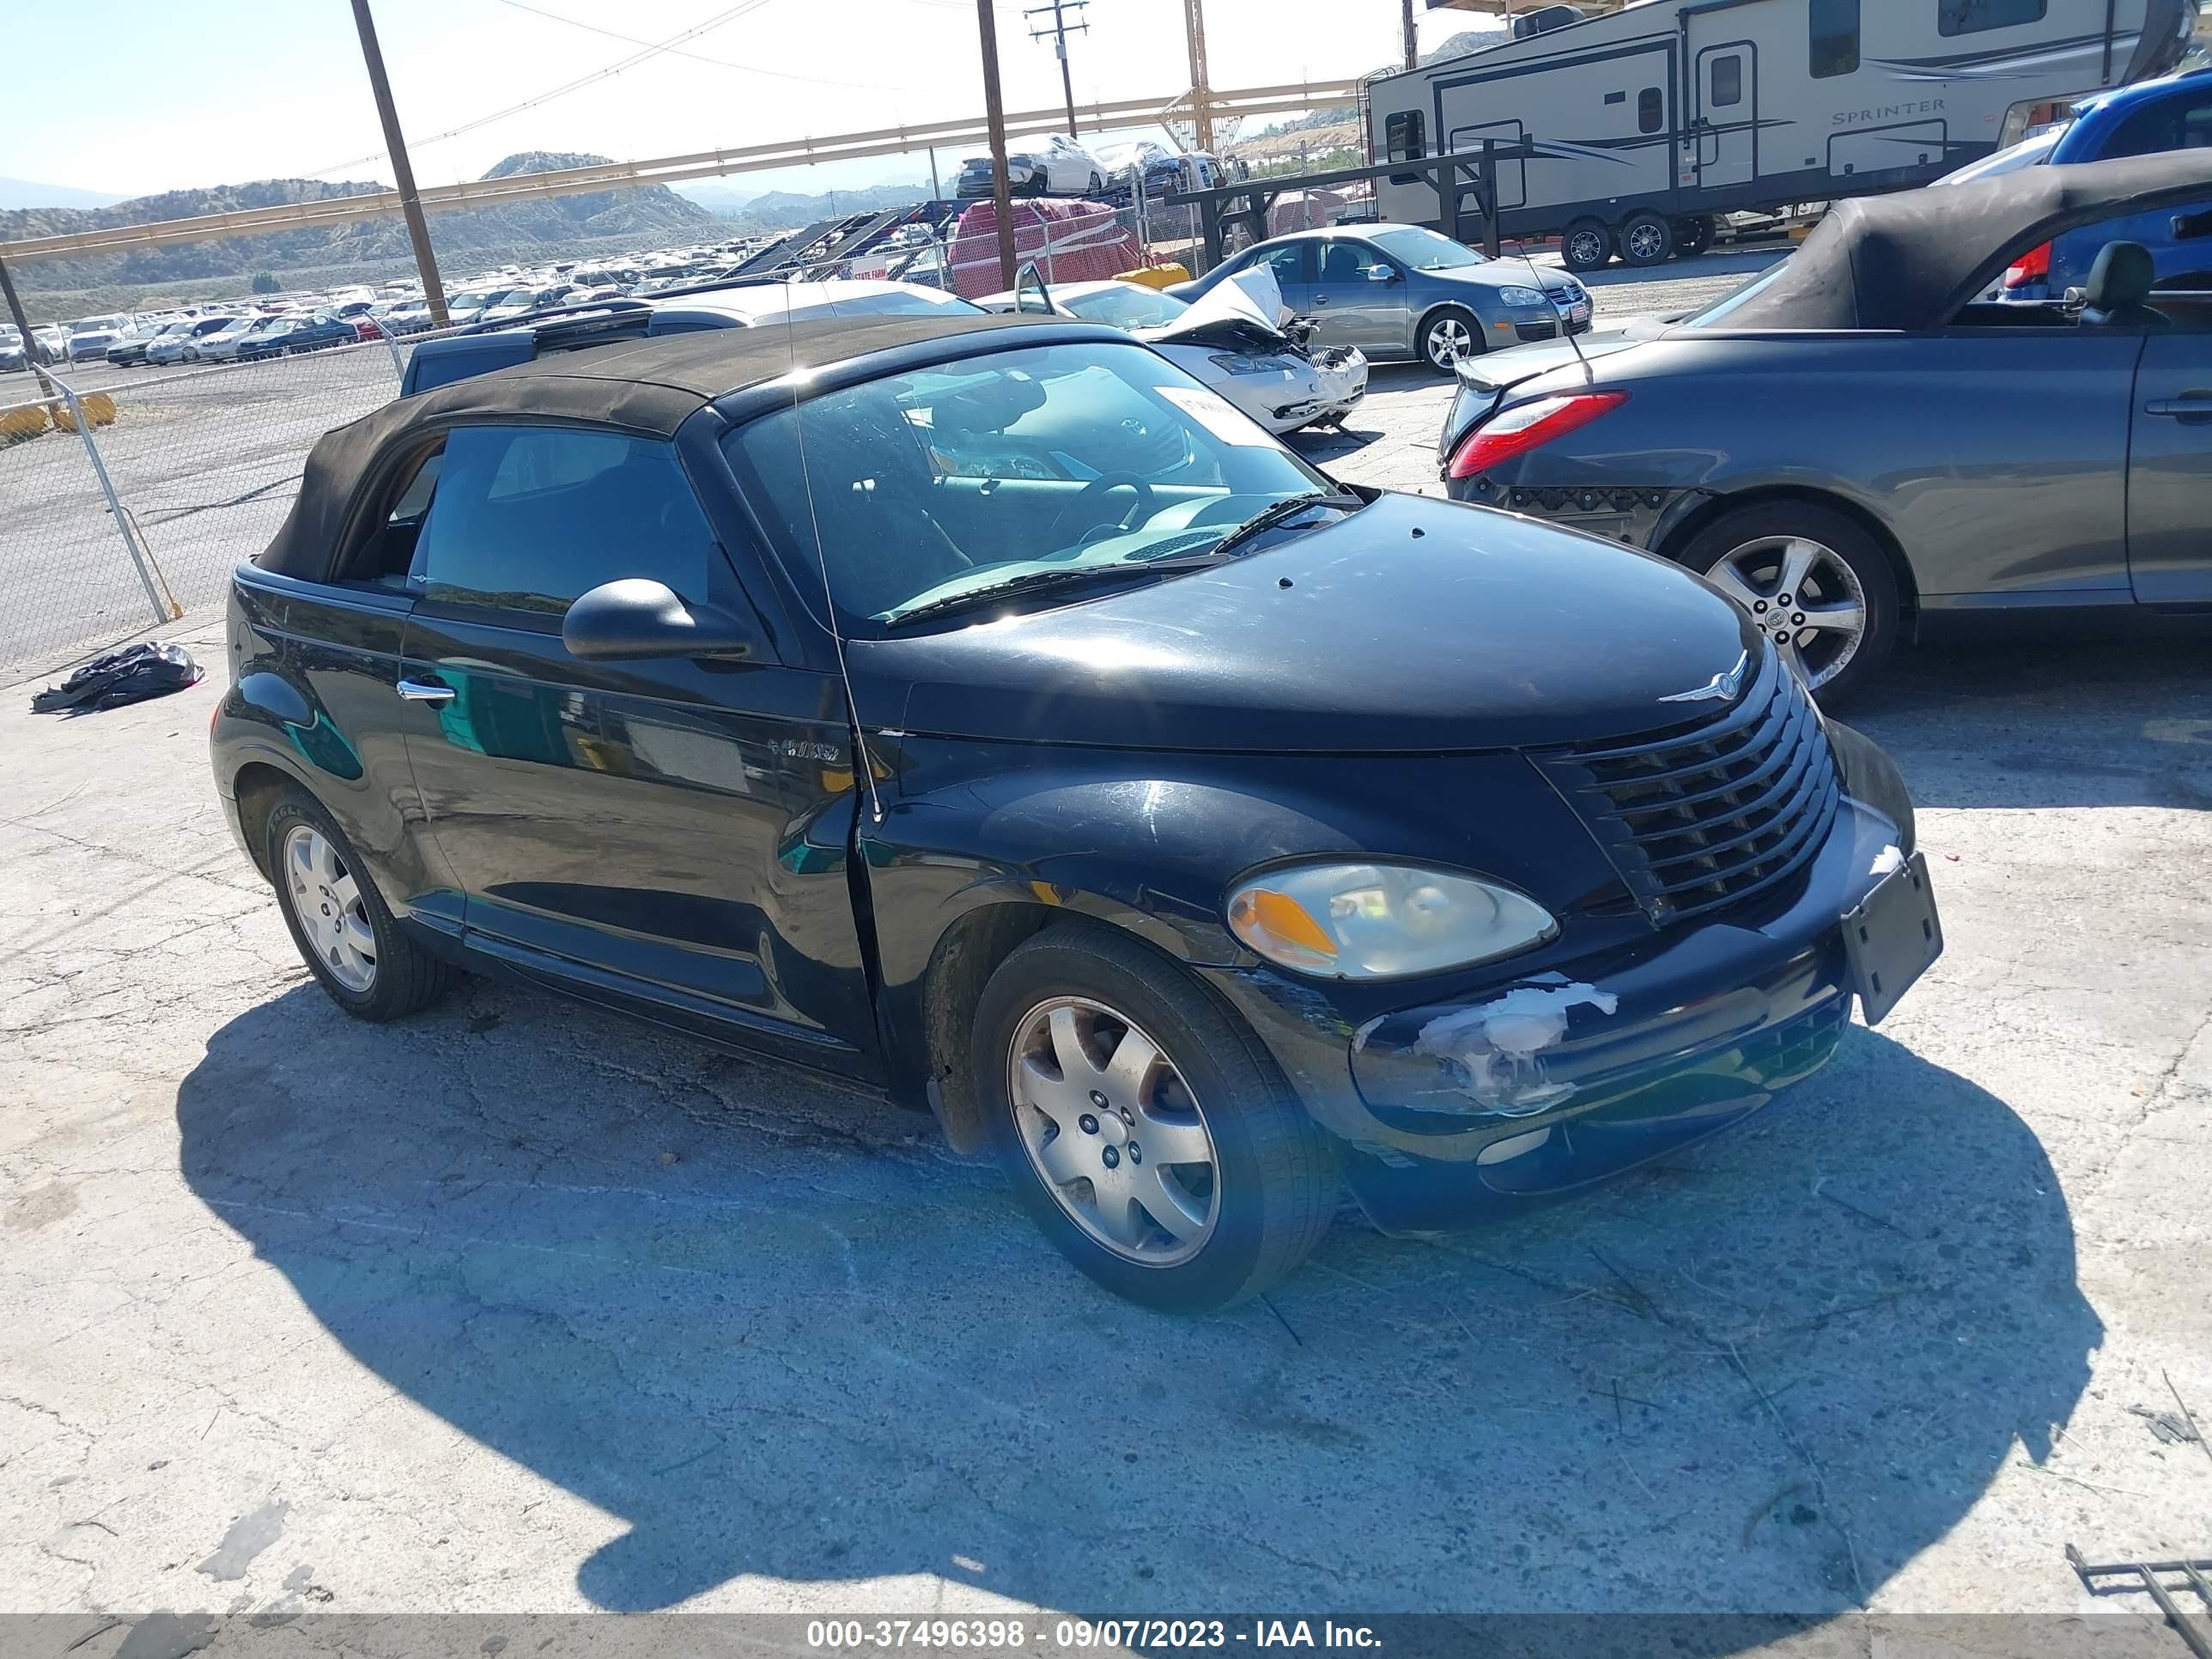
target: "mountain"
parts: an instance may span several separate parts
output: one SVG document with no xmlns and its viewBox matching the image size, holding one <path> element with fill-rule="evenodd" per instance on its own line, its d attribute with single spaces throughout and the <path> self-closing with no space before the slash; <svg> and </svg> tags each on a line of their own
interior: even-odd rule
<svg viewBox="0 0 2212 1659">
<path fill-rule="evenodd" d="M 812 194 L 776 191 L 745 195 L 741 202 L 716 210 L 744 232 L 792 228 L 842 216 L 910 205 L 924 199 L 930 193 L 925 182 L 891 183 Z M 950 185 L 949 176 L 940 182 Z"/>
<path fill-rule="evenodd" d="M 411 254 L 404 222 L 395 216 L 329 227 L 67 259 L 36 260 L 15 268 L 19 283 L 27 289 L 150 285 L 301 269 L 408 261 Z M 441 257 L 465 270 L 472 257 L 495 253 L 502 260 L 544 256 L 597 239 L 625 239 L 640 245 L 703 234 L 716 222 L 708 210 L 659 185 L 644 185 L 429 214 L 432 244 Z M 0 242 L 217 213 L 373 193 L 387 187 L 375 183 L 270 179 L 135 198 L 95 209 L 51 208 L 0 211 Z M 587 155 L 532 151 L 508 156 L 483 176 L 488 179 L 600 164 L 606 159 Z"/>
<path fill-rule="evenodd" d="M 719 215 L 727 216 L 744 208 L 760 195 L 762 191 L 734 186 L 718 179 L 685 181 L 671 186 L 678 194 L 695 202 Z"/>
<path fill-rule="evenodd" d="M 114 194 L 0 176 L 0 210 L 43 208 L 97 208 L 110 205 L 124 198 Z"/>
</svg>

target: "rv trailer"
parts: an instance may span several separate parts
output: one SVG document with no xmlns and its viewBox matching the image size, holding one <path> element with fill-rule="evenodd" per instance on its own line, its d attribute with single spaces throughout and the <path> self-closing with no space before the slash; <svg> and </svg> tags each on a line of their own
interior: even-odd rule
<svg viewBox="0 0 2212 1659">
<path fill-rule="evenodd" d="M 1499 162 L 1498 219 L 1505 235 L 1560 234 L 1569 268 L 1590 269 L 1619 257 L 1647 266 L 1707 245 L 1717 215 L 1902 189 L 1931 181 L 2017 137 L 2036 106 L 2167 73 L 2189 47 L 2202 0 L 1648 0 L 1601 16 L 1557 5 L 1522 21 L 1549 21 L 1486 49 L 1370 81 L 1367 93 L 1369 143 L 1377 162 L 1479 149 L 1484 139 L 1532 143 L 1532 155 Z M 1382 218 L 1419 222 L 1434 214 L 1434 192 L 1414 173 L 1386 176 L 1376 192 Z"/>
</svg>

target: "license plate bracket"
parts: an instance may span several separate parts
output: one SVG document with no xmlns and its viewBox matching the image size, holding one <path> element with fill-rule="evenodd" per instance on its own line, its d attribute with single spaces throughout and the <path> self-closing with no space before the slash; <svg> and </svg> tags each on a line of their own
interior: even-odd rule
<svg viewBox="0 0 2212 1659">
<path fill-rule="evenodd" d="M 1887 876 L 1842 919 L 1842 932 L 1853 983 L 1867 1025 L 1877 1024 L 1943 951 L 1942 931 L 1924 855 L 1916 852 L 1905 863 Z"/>
</svg>

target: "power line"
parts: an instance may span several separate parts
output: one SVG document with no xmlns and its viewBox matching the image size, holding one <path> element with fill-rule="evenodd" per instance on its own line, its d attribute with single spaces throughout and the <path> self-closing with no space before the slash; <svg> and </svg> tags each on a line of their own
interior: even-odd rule
<svg viewBox="0 0 2212 1659">
<path fill-rule="evenodd" d="M 739 0 L 738 3 L 700 24 L 680 32 L 623 59 L 509 106 L 414 143 L 416 150 L 477 130 L 605 79 L 769 3 L 771 0 Z M 311 178 L 383 159 L 387 152 L 380 151 L 313 170 L 307 176 Z"/>
<path fill-rule="evenodd" d="M 746 73 L 784 80 L 850 89 L 879 91 L 916 91 L 921 89 L 909 85 L 855 82 L 780 71 L 670 47 L 665 49 L 666 54 Z M 635 46 L 650 46 L 649 41 L 526 3 L 524 0 L 498 0 L 501 3 L 521 11 Z"/>
</svg>

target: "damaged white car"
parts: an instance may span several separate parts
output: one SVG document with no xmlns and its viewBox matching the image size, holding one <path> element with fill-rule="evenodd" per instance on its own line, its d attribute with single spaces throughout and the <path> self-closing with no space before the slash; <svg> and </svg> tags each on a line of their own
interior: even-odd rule
<svg viewBox="0 0 2212 1659">
<path fill-rule="evenodd" d="M 1273 274 L 1264 268 L 1239 274 L 1190 303 L 1133 282 L 1110 280 L 1049 284 L 1031 264 L 1015 289 L 977 301 L 988 310 L 1070 316 L 1123 329 L 1156 349 L 1278 436 L 1310 427 L 1340 427 L 1366 394 L 1369 362 L 1357 348 L 1310 346 L 1311 325 L 1285 308 Z"/>
</svg>

